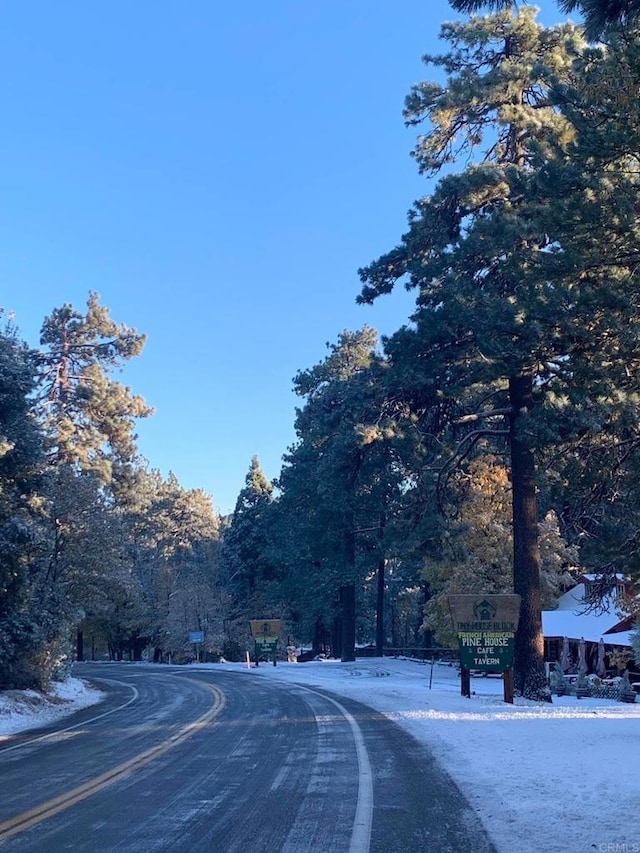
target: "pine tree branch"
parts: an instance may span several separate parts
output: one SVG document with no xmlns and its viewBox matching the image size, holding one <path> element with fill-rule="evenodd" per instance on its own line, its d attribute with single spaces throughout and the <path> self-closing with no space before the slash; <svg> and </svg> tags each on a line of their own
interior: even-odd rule
<svg viewBox="0 0 640 853">
<path fill-rule="evenodd" d="M 456 425 L 460 425 L 494 417 L 513 415 L 513 407 L 506 407 L 501 409 L 496 409 L 488 411 L 465 415 L 452 422 Z"/>
</svg>

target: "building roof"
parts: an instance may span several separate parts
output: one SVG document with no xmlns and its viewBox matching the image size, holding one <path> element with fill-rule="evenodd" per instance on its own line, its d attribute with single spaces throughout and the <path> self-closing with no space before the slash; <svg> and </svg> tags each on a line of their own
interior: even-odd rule
<svg viewBox="0 0 640 853">
<path fill-rule="evenodd" d="M 584 639 L 591 642 L 597 642 L 602 638 L 605 644 L 611 644 L 627 646 L 631 645 L 629 630 L 615 632 L 616 628 L 626 622 L 628 614 L 619 609 L 614 595 L 603 600 L 597 611 L 588 608 L 584 601 L 585 583 L 580 583 L 560 597 L 557 609 L 542 612 L 543 633 L 546 638 L 560 638 L 567 637 L 574 640 Z"/>
<path fill-rule="evenodd" d="M 542 611 L 543 634 L 547 638 L 561 638 L 566 637 L 576 640 L 583 638 L 588 641 L 597 642 L 602 638 L 607 643 L 613 643 L 621 645 L 630 645 L 628 638 L 629 632 L 609 633 L 622 621 L 616 613 L 604 613 L 600 614 L 588 613 L 576 613 L 566 610 Z M 626 637 L 626 642 L 620 642 Z"/>
</svg>

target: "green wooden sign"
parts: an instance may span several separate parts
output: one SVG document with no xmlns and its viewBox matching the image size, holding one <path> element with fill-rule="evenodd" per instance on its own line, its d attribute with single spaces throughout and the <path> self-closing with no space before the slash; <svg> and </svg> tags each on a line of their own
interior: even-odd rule
<svg viewBox="0 0 640 853">
<path fill-rule="evenodd" d="M 278 641 L 277 637 L 262 637 L 254 639 L 256 656 L 269 655 L 271 657 L 276 650 Z"/>
<path fill-rule="evenodd" d="M 461 669 L 491 672 L 507 672 L 513 667 L 515 636 L 518 624 L 520 603 L 520 597 L 512 594 L 485 594 L 471 595 L 450 595 L 449 602 L 453 624 L 457 634 Z"/>
<path fill-rule="evenodd" d="M 458 636 L 460 663 L 464 669 L 491 672 L 505 672 L 512 668 L 513 664 L 515 639 L 512 632 L 460 632 Z"/>
</svg>

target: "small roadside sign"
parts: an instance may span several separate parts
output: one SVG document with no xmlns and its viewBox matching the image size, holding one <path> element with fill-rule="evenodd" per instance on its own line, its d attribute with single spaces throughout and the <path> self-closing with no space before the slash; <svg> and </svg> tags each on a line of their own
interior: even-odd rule
<svg viewBox="0 0 640 853">
<path fill-rule="evenodd" d="M 505 679 L 505 701 L 512 703 L 511 672 L 513 667 L 515 644 L 515 634 L 518 626 L 520 607 L 520 596 L 512 594 L 481 594 L 477 595 L 449 595 L 449 604 L 454 628 L 457 634 L 458 640 L 463 695 L 470 696 L 470 670 L 485 672 L 502 673 Z"/>
<path fill-rule="evenodd" d="M 263 619 L 261 620 L 250 620 L 250 631 L 254 640 L 255 648 L 256 665 L 258 665 L 259 658 L 264 656 L 272 658 L 274 666 L 276 665 L 277 653 L 277 646 L 281 628 L 281 619 Z"/>
<path fill-rule="evenodd" d="M 261 655 L 272 655 L 277 647 L 278 638 L 258 638 L 254 639 L 256 652 Z"/>
<path fill-rule="evenodd" d="M 189 633 L 189 642 L 192 644 L 200 644 L 204 643 L 205 636 L 203 631 L 193 631 Z"/>
<path fill-rule="evenodd" d="M 281 623 L 281 619 L 266 619 L 262 620 L 250 620 L 250 628 L 251 634 L 254 639 L 260 638 L 264 639 L 269 638 L 276 639 L 280 636 Z"/>
<path fill-rule="evenodd" d="M 513 664 L 515 641 L 513 634 L 503 633 L 479 634 L 458 634 L 460 664 L 464 669 L 492 672 L 504 672 L 512 668 Z"/>
</svg>

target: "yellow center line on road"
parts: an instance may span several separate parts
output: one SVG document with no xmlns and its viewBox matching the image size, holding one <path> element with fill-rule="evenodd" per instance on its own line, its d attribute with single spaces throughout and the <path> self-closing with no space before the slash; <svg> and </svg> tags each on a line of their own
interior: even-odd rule
<svg viewBox="0 0 640 853">
<path fill-rule="evenodd" d="M 102 790 L 106 787 L 138 770 L 203 729 L 222 711 L 226 703 L 224 695 L 220 690 L 212 685 L 207 684 L 208 689 L 214 694 L 215 700 L 212 708 L 196 720 L 187 725 L 158 745 L 145 751 L 99 776 L 34 808 L 0 824 L 0 842 L 5 840 L 51 817 Z"/>
</svg>

